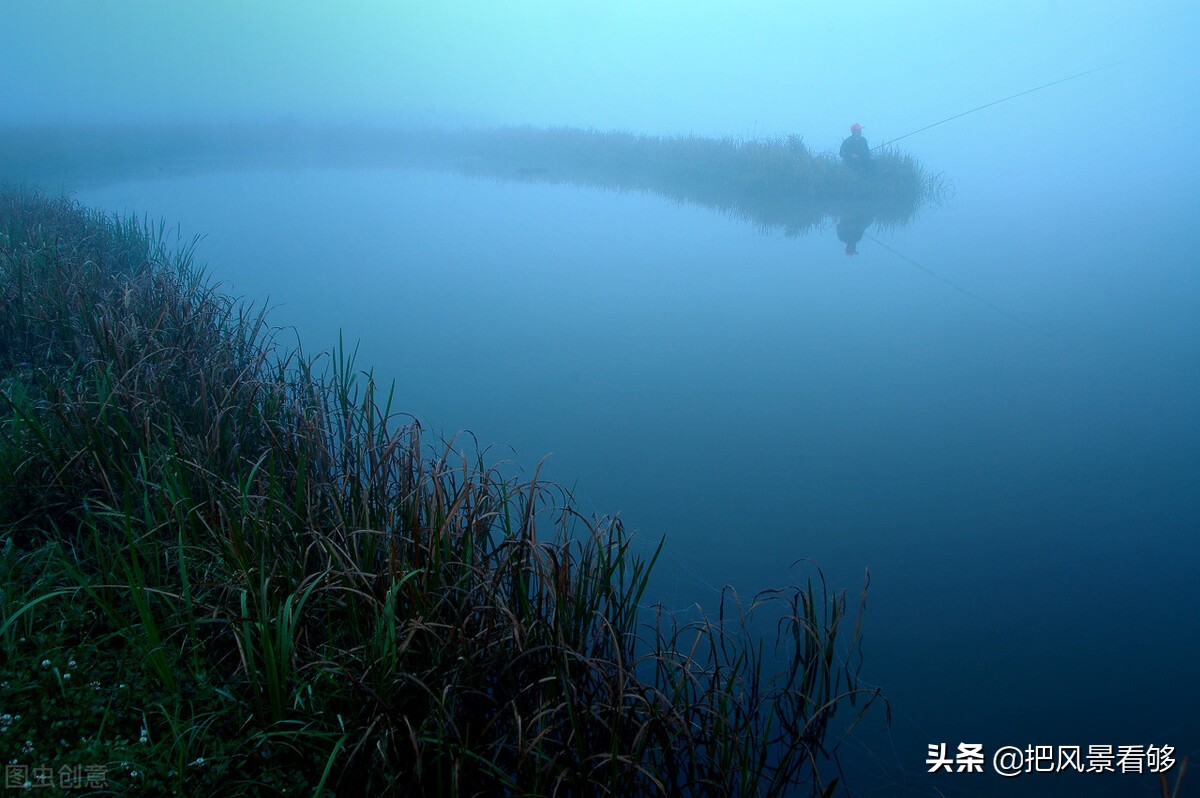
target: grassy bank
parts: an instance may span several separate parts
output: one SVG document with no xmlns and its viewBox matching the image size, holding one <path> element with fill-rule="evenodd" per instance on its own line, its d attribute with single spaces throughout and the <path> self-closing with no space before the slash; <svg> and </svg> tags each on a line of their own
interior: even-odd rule
<svg viewBox="0 0 1200 798">
<path fill-rule="evenodd" d="M 563 489 L 491 464 L 466 441 L 429 441 L 344 349 L 313 358 L 280 342 L 263 316 L 225 296 L 155 229 L 85 210 L 67 199 L 0 193 L 0 756 L 37 778 L 76 778 L 96 795 L 743 795 L 833 791 L 838 737 L 876 697 L 857 682 L 858 613 L 843 593 L 828 592 L 820 579 L 760 594 L 743 603 L 728 589 L 713 618 L 685 624 L 641 602 L 656 557 L 639 558 L 620 519 L 583 516 Z M 747 630 L 766 619 L 775 633 L 763 641 Z"/>
</svg>

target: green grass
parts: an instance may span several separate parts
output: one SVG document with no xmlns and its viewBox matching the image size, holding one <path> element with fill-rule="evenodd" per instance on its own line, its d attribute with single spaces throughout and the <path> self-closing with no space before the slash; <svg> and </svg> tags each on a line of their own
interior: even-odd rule
<svg viewBox="0 0 1200 798">
<path fill-rule="evenodd" d="M 836 742 L 878 696 L 856 679 L 861 611 L 819 579 L 741 600 L 728 588 L 710 618 L 683 623 L 643 599 L 660 548 L 642 558 L 618 517 L 585 517 L 565 489 L 487 461 L 470 440 L 431 441 L 344 347 L 312 358 L 280 342 L 262 313 L 223 296 L 191 263 L 189 246 L 169 247 L 165 230 L 94 213 L 66 199 L 11 192 L 0 197 L 0 759 L 29 766 L 96 768 L 95 794 L 120 795 L 781 795 L 802 788 L 829 795 L 837 785 Z M 763 640 L 752 632 L 766 622 L 777 634 Z"/>
</svg>

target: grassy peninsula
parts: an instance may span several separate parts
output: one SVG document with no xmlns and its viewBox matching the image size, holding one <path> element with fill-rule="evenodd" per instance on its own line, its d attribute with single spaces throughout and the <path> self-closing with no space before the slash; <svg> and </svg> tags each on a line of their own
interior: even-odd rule
<svg viewBox="0 0 1200 798">
<path fill-rule="evenodd" d="M 656 557 L 639 557 L 618 517 L 585 517 L 562 488 L 490 463 L 466 441 L 431 441 L 344 348 L 312 357 L 282 342 L 263 314 L 226 296 L 157 230 L 42 194 L 7 191 L 0 203 L 0 756 L 25 770 L 31 788 L 49 782 L 102 795 L 732 795 L 833 794 L 838 738 L 876 697 L 856 679 L 860 607 L 815 579 L 740 601 L 729 589 L 710 619 L 684 623 L 642 601 Z M 765 615 L 774 634 L 759 640 L 748 629 Z"/>
<path fill-rule="evenodd" d="M 564 183 L 626 191 L 643 191 L 658 194 L 674 202 L 690 203 L 746 221 L 766 230 L 780 230 L 789 235 L 803 235 L 829 219 L 864 215 L 887 227 L 909 223 L 925 205 L 939 201 L 945 189 L 940 175 L 926 171 L 914 157 L 895 149 L 878 149 L 864 169 L 847 166 L 833 153 L 813 152 L 799 135 L 762 139 L 716 138 L 694 135 L 658 136 L 561 128 L 514 127 L 483 131 L 460 131 L 429 140 L 428 151 L 438 142 L 451 167 L 466 174 L 518 181 Z"/>
<path fill-rule="evenodd" d="M 279 123 L 259 125 L 93 126 L 0 129 L 0 180 L 59 186 L 247 168 L 415 168 L 448 171 L 481 178 L 509 181 L 563 183 L 611 190 L 648 192 L 738 218 L 765 229 L 799 236 L 838 218 L 864 219 L 886 227 L 907 224 L 926 206 L 940 201 L 946 190 L 940 174 L 927 171 L 911 154 L 889 147 L 874 150 L 868 169 L 847 167 L 833 152 L 814 150 L 798 135 L 759 139 L 689 135 L 663 136 L 572 128 L 509 127 L 449 130 Z"/>
</svg>

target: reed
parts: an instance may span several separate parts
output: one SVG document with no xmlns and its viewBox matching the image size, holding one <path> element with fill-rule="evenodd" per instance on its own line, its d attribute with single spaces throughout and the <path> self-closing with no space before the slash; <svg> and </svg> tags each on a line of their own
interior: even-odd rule
<svg viewBox="0 0 1200 798">
<path fill-rule="evenodd" d="M 565 489 L 487 459 L 470 440 L 430 441 L 417 422 L 395 414 L 392 398 L 344 345 L 314 358 L 281 342 L 262 311 L 233 302 L 192 265 L 188 242 L 169 244 L 169 230 L 91 212 L 68 200 L 11 191 L 0 195 L 0 642 L 0 753 L 6 762 L 101 769 L 105 795 L 434 794 L 783 795 L 802 787 L 827 795 L 837 786 L 836 743 L 879 695 L 861 687 L 855 663 L 862 611 L 818 579 L 741 600 L 727 589 L 713 616 L 685 623 L 643 601 L 659 548 L 640 557 L 619 517 L 585 517 Z M 772 640 L 754 635 L 764 620 L 778 631 Z"/>
</svg>

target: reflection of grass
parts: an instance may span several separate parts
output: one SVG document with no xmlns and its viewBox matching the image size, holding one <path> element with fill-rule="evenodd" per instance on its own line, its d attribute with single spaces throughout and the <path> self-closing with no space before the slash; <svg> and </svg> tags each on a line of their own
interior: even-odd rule
<svg viewBox="0 0 1200 798">
<path fill-rule="evenodd" d="M 727 591 L 716 617 L 686 625 L 638 607 L 655 559 L 636 556 L 619 519 L 584 518 L 560 487 L 508 474 L 465 446 L 428 444 L 416 423 L 397 425 L 390 398 L 339 349 L 321 374 L 313 361 L 277 346 L 259 314 L 233 304 L 145 228 L 85 212 L 68 201 L 0 194 L 0 738 L 3 761 L 33 767 L 79 767 L 80 779 L 98 778 L 111 795 L 387 794 L 782 794 L 800 784 L 822 785 L 819 766 L 851 719 L 831 717 L 860 694 L 853 665 L 858 637 L 844 594 L 829 594 L 822 582 L 761 594 L 746 606 Z M 746 631 L 761 615 L 773 613 L 779 635 L 774 652 Z M 764 663 L 784 663 L 773 676 Z"/>
<path fill-rule="evenodd" d="M 1179 798 L 1180 792 L 1179 793 L 1183 778 L 1187 771 L 1188 763 L 1188 757 L 1182 757 L 1178 764 L 1178 771 L 1175 777 L 1175 781 L 1173 786 L 1169 785 L 1166 776 L 1160 773 L 1159 775 L 1161 791 L 1164 798 Z"/>
<path fill-rule="evenodd" d="M 488 131 L 469 131 L 446 135 L 449 150 L 463 154 L 456 166 L 461 171 L 518 180 L 564 182 L 620 189 L 644 190 L 726 212 L 765 227 L 779 227 L 793 234 L 804 233 L 830 215 L 839 216 L 847 205 L 866 209 L 883 224 L 904 224 L 924 205 L 940 196 L 940 179 L 926 174 L 912 157 L 890 149 L 876 154 L 868 171 L 855 171 L 830 154 L 812 154 L 799 136 L 765 140 L 710 139 L 696 136 L 658 137 L 564 129 L 513 128 Z"/>
<path fill-rule="evenodd" d="M 0 129 L 0 178 L 54 186 L 245 167 L 354 166 L 422 166 L 510 180 L 560 182 L 617 189 L 651 191 L 677 201 L 690 202 L 792 234 L 804 233 L 827 218 L 852 214 L 869 217 L 886 226 L 907 223 L 923 205 L 938 199 L 942 192 L 940 176 L 927 174 L 911 156 L 889 149 L 876 152 L 869 172 L 856 172 L 831 154 L 812 154 L 798 135 L 768 140 L 713 139 L 694 136 L 659 137 L 572 129 L 505 128 L 490 130 L 427 131 L 372 128 L 274 125 L 269 126 Z"/>
</svg>

